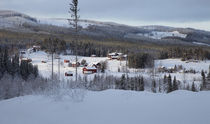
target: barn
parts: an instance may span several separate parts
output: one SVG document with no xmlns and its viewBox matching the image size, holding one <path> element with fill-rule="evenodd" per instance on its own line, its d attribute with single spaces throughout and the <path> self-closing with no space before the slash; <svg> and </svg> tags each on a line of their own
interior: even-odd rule
<svg viewBox="0 0 210 124">
<path fill-rule="evenodd" d="M 41 50 L 41 46 L 38 46 L 34 45 L 33 47 L 33 51 L 36 52 Z"/>
<path fill-rule="evenodd" d="M 84 67 L 83 69 L 83 73 L 86 74 L 90 74 L 97 73 L 97 68 L 93 67 Z"/>
<path fill-rule="evenodd" d="M 70 63 L 72 64 L 72 67 L 79 67 L 80 65 L 80 63 L 78 61 L 77 63 L 75 62 Z"/>
<path fill-rule="evenodd" d="M 64 60 L 64 63 L 69 63 L 71 61 L 67 60 Z"/>
</svg>

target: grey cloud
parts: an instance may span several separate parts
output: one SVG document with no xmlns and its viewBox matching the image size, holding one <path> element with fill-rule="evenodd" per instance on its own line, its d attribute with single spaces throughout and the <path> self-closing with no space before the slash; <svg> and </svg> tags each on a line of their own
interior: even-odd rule
<svg viewBox="0 0 210 124">
<path fill-rule="evenodd" d="M 125 20 L 146 21 L 159 21 L 182 22 L 187 22 L 210 21 L 210 0 L 79 0 L 80 10 L 80 14 L 82 18 L 96 18 L 111 19 Z M 68 15 L 68 5 L 71 0 L 1 0 L 0 7 L 2 9 L 9 9 L 16 10 L 21 12 L 39 16 L 47 16 L 52 17 L 50 16 L 67 17 Z"/>
</svg>

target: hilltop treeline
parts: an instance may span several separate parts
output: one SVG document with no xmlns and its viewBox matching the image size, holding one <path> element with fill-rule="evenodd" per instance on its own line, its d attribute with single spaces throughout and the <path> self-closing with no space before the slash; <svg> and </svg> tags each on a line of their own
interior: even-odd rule
<svg viewBox="0 0 210 124">
<path fill-rule="evenodd" d="M 182 60 L 187 60 L 191 59 L 200 60 L 210 59 L 210 51 L 200 48 L 202 47 L 194 48 L 188 48 L 188 49 L 180 47 L 176 47 L 174 48 L 170 48 L 160 52 L 159 60 L 160 59 L 176 58 L 182 58 Z"/>
</svg>

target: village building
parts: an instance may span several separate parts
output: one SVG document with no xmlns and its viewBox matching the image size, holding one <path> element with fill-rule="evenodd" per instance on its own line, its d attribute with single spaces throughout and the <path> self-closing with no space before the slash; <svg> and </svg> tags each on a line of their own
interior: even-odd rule
<svg viewBox="0 0 210 124">
<path fill-rule="evenodd" d="M 70 63 L 70 61 L 65 59 L 64 62 L 65 63 Z"/>
<path fill-rule="evenodd" d="M 101 63 L 99 62 L 94 62 L 89 65 L 98 69 L 101 68 Z"/>
<path fill-rule="evenodd" d="M 90 74 L 97 73 L 97 68 L 93 67 L 84 67 L 83 69 L 83 73 L 86 74 Z"/>
<path fill-rule="evenodd" d="M 92 56 L 91 54 L 91 57 L 95 57 L 97 56 L 93 54 Z"/>
<path fill-rule="evenodd" d="M 32 62 L 32 59 L 28 58 L 21 58 L 21 60 L 20 58 L 21 62 Z"/>
<path fill-rule="evenodd" d="M 33 48 L 33 52 L 36 52 L 41 50 L 41 46 L 34 45 Z"/>
<path fill-rule="evenodd" d="M 79 67 L 81 64 L 79 62 L 75 63 L 77 62 L 72 62 L 71 65 L 73 67 Z"/>
<path fill-rule="evenodd" d="M 127 57 L 127 55 L 123 55 L 123 53 L 119 53 L 115 52 L 113 53 L 109 53 L 107 57 L 111 60 L 115 59 L 118 60 L 125 60 Z"/>
<path fill-rule="evenodd" d="M 70 71 L 66 72 L 65 71 L 65 76 L 73 76 L 73 73 Z"/>
</svg>

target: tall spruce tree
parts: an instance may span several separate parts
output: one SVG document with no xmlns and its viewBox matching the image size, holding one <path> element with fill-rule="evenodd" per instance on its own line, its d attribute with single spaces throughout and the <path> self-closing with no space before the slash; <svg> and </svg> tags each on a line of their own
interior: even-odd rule
<svg viewBox="0 0 210 124">
<path fill-rule="evenodd" d="M 169 93 L 173 91 L 172 82 L 171 75 L 169 74 L 168 78 L 168 82 L 167 93 Z"/>
<path fill-rule="evenodd" d="M 153 93 L 156 93 L 156 81 L 154 79 L 152 82 L 152 88 L 151 89 Z"/>
<path fill-rule="evenodd" d="M 202 90 L 206 88 L 206 78 L 204 70 L 203 69 L 201 73 L 202 79 Z"/>
<path fill-rule="evenodd" d="M 69 12 L 71 15 L 71 19 L 69 19 L 69 23 L 71 26 L 72 24 L 75 30 L 75 34 L 74 38 L 75 42 L 75 53 L 76 57 L 75 55 L 76 65 L 78 62 L 78 57 L 77 59 L 78 53 L 78 36 L 79 38 L 78 31 L 78 24 L 79 18 L 78 11 L 79 13 L 78 4 L 78 0 L 72 0 L 70 4 Z M 77 65 L 76 67 L 76 76 L 75 74 L 76 78 L 76 82 L 77 80 L 77 72 L 78 74 L 77 69 Z"/>
<path fill-rule="evenodd" d="M 144 80 L 143 75 L 140 79 L 140 86 L 139 90 L 142 91 L 146 90 L 144 88 Z"/>
<path fill-rule="evenodd" d="M 196 90 L 194 82 L 193 81 L 191 90 L 194 92 L 196 92 Z"/>
<path fill-rule="evenodd" d="M 176 78 L 176 77 L 175 75 L 173 82 L 173 91 L 174 91 L 178 90 L 178 86 Z"/>
</svg>

